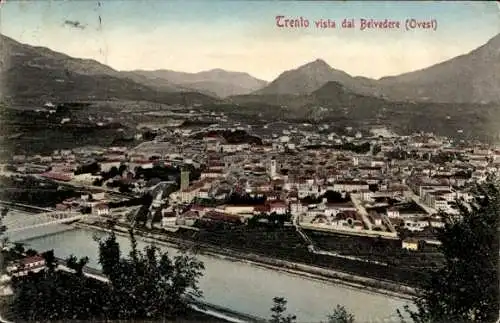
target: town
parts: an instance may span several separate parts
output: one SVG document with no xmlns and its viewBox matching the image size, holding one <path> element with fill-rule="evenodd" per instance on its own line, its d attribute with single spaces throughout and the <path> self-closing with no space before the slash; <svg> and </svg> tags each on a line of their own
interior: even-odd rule
<svg viewBox="0 0 500 323">
<path fill-rule="evenodd" d="M 457 214 L 457 200 L 468 201 L 472 196 L 469 191 L 474 183 L 479 183 L 498 172 L 500 151 L 476 142 L 456 141 L 426 133 L 403 136 L 375 130 L 368 134 L 348 127 L 342 136 L 328 130 L 328 125 L 319 125 L 316 130 L 310 125 L 282 124 L 280 132 L 264 126 L 259 134 L 249 134 L 248 127 L 238 126 L 223 128 L 219 125 L 183 129 L 171 125 L 163 126 L 141 125 L 141 131 L 154 134 L 135 147 L 82 147 L 54 151 L 51 155 L 14 155 L 3 166 L 2 174 L 9 178 L 4 183 L 4 200 L 16 201 L 17 191 L 23 189 L 70 188 L 70 195 L 57 197 L 43 206 L 58 213 L 95 215 L 99 218 L 82 218 L 81 222 L 102 226 L 112 220 L 124 227 L 137 225 L 170 235 L 187 236 L 189 232 L 219 228 L 272 224 L 277 221 L 288 227 L 293 227 L 297 235 L 311 252 L 365 259 L 376 263 L 384 260 L 370 247 L 368 251 L 352 247 L 360 241 L 365 245 L 381 239 L 391 248 L 407 250 L 406 259 L 424 254 L 437 261 L 435 248 L 439 243 L 434 236 L 434 229 L 445 226 L 443 214 Z M 352 243 L 339 243 L 339 237 L 354 239 Z"/>
</svg>

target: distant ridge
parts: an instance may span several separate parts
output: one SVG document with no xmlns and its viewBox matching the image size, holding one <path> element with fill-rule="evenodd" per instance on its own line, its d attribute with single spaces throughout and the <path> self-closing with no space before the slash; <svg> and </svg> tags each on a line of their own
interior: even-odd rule
<svg viewBox="0 0 500 323">
<path fill-rule="evenodd" d="M 142 76 L 151 80 L 157 80 L 166 82 L 198 91 L 213 93 L 218 96 L 223 98 L 228 96 L 245 94 L 250 93 L 267 85 L 266 81 L 255 78 L 247 73 L 228 71 L 221 69 L 211 69 L 211 70 L 194 73 L 179 72 L 170 70 L 158 70 L 152 71 L 136 70 L 129 73 Z"/>
<path fill-rule="evenodd" d="M 333 68 L 322 59 L 317 59 L 292 70 L 283 72 L 269 84 L 246 73 L 214 69 L 197 73 L 189 73 L 167 70 L 145 71 L 140 70 L 124 72 L 115 70 L 94 60 L 74 58 L 47 48 L 26 45 L 0 34 L 0 43 L 2 50 L 0 56 L 0 89 L 3 98 L 53 98 L 60 97 L 68 99 L 97 98 L 154 100 L 169 101 L 172 97 L 176 103 L 180 97 L 196 97 L 196 102 L 209 103 L 220 101 L 214 97 L 224 98 L 245 95 L 244 101 L 254 96 L 263 96 L 267 98 L 278 95 L 297 96 L 311 94 L 329 82 L 337 82 L 350 92 L 395 101 L 450 103 L 500 103 L 500 33 L 493 37 L 487 43 L 468 53 L 420 70 L 395 76 L 385 77 L 378 80 L 362 77 L 354 77 L 343 71 Z M 272 101 L 281 102 L 281 98 Z M 262 98 L 256 101 L 266 101 Z"/>
<path fill-rule="evenodd" d="M 284 94 L 293 94 L 297 95 L 311 93 L 328 82 L 334 81 L 341 84 L 353 92 L 385 98 L 395 101 L 418 101 L 448 103 L 477 103 L 500 102 L 500 34 L 497 34 L 484 45 L 468 53 L 417 71 L 389 77 L 384 77 L 378 80 L 361 77 L 354 77 L 340 70 L 334 69 L 323 60 L 318 59 L 294 69 L 282 73 L 267 86 L 253 93 L 257 95 Z"/>
</svg>

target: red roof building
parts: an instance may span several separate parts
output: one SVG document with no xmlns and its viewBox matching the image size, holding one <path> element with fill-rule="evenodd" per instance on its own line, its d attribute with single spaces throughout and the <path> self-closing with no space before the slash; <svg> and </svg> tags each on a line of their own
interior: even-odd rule
<svg viewBox="0 0 500 323">
<path fill-rule="evenodd" d="M 56 180 L 59 181 L 71 181 L 73 178 L 73 174 L 69 173 L 54 172 L 52 171 L 50 172 L 42 173 L 40 176 L 50 179 Z"/>
</svg>

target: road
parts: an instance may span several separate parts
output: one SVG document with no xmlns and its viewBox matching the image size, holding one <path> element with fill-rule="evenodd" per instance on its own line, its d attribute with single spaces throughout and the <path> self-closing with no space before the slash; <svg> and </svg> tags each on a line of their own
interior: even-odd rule
<svg viewBox="0 0 500 323">
<path fill-rule="evenodd" d="M 8 201 L 0 200 L 0 205 L 11 206 L 16 207 L 20 207 L 34 210 L 48 212 L 50 212 L 57 211 L 53 208 L 43 208 L 31 205 L 30 205 L 19 203 L 12 202 Z"/>
<path fill-rule="evenodd" d="M 302 229 L 299 222 L 299 217 L 292 215 L 291 218 L 292 223 L 296 229 L 296 230 L 308 245 L 308 250 L 314 254 L 323 255 L 353 260 L 369 263 L 379 264 L 380 265 L 387 266 L 386 263 L 369 260 L 353 256 L 349 256 L 340 254 L 335 252 L 327 251 L 318 249 L 314 244 L 314 242 L 309 237 Z"/>
<path fill-rule="evenodd" d="M 370 220 L 368 218 L 368 214 L 366 210 L 358 198 L 352 195 L 351 196 L 351 200 L 353 203 L 358 212 L 358 213 L 361 217 L 365 225 L 367 226 L 368 230 L 372 230 L 372 224 Z"/>
</svg>

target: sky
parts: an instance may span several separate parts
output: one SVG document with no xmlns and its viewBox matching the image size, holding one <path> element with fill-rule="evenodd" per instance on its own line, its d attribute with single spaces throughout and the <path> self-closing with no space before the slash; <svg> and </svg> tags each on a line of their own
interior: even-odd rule
<svg viewBox="0 0 500 323">
<path fill-rule="evenodd" d="M 190 72 L 196 72 L 218 68 L 234 71 L 247 72 L 256 77 L 270 81 L 283 72 L 320 58 L 333 67 L 353 75 L 377 78 L 420 69 L 468 52 L 484 44 L 492 37 L 500 32 L 500 7 L 497 1 L 445 2 L 342 1 L 336 2 L 307 1 L 179 0 L 100 0 L 51 1 L 47 0 L 24 1 L 3 0 L 0 10 L 0 32 L 23 43 L 45 47 L 76 57 L 93 59 L 119 70 L 143 69 L 147 70 L 162 69 Z M 402 28 L 389 30 L 360 30 L 359 19 L 369 19 L 401 21 Z M 276 16 L 307 19 L 309 28 L 281 28 L 276 26 Z M 437 29 L 415 29 L 407 31 L 404 27 L 407 19 L 426 21 L 434 19 L 437 23 Z M 320 19 L 336 20 L 336 29 L 316 29 L 315 22 Z M 352 29 L 339 28 L 344 18 L 354 19 L 356 26 Z"/>
</svg>

